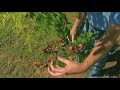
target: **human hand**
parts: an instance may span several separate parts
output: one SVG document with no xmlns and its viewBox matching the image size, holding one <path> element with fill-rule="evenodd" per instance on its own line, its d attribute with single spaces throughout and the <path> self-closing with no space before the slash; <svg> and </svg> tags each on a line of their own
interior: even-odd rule
<svg viewBox="0 0 120 90">
<path fill-rule="evenodd" d="M 65 63 L 66 65 L 64 68 L 57 65 L 55 65 L 54 67 L 53 62 L 52 60 L 49 68 L 48 66 L 48 73 L 49 73 L 53 76 L 60 76 L 68 74 L 76 73 L 80 73 L 84 71 L 85 71 L 85 64 L 84 63 L 80 63 L 72 61 L 69 60 L 62 57 L 58 57 L 58 60 Z"/>
<path fill-rule="evenodd" d="M 77 31 L 77 29 L 76 28 L 72 28 L 70 32 L 72 42 L 74 42 Z"/>
</svg>

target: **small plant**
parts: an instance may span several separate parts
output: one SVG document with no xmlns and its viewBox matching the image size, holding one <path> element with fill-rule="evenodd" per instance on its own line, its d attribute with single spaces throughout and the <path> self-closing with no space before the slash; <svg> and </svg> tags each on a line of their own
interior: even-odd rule
<svg viewBox="0 0 120 90">
<path fill-rule="evenodd" d="M 37 60 L 41 60 L 41 56 L 43 60 L 49 61 L 52 60 L 48 58 L 55 58 L 58 56 L 62 56 L 71 60 L 82 62 L 90 52 L 93 46 L 94 37 L 92 36 L 95 34 L 91 33 L 86 33 L 82 34 L 79 36 L 77 38 L 73 43 L 70 40 L 70 30 L 72 26 L 71 22 L 69 21 L 64 13 L 60 12 L 18 12 L 20 13 L 12 12 L 2 12 L 4 13 L 0 13 L 0 41 L 1 39 L 0 46 L 10 46 L 12 53 L 16 54 L 17 53 L 21 55 L 28 55 L 28 54 L 32 55 L 32 53 L 36 53 L 33 56 L 37 58 Z M 54 36 L 52 39 L 51 36 Z M 40 49 L 43 48 L 42 50 Z"/>
<path fill-rule="evenodd" d="M 81 35 L 83 36 L 79 36 L 75 42 L 68 43 L 70 44 L 65 43 L 67 39 L 63 39 L 64 36 L 60 35 L 62 36 L 58 37 L 57 41 L 52 41 L 49 46 L 49 50 L 48 47 L 44 49 L 43 48 L 45 54 L 47 50 L 48 52 L 47 54 L 53 54 L 54 56 L 53 58 L 49 58 L 49 56 L 47 55 L 48 56 L 48 60 L 46 61 L 50 62 L 52 60 L 56 62 L 57 60 L 57 56 L 62 56 L 68 59 L 68 60 L 80 62 L 83 62 L 90 52 L 91 51 L 94 44 L 93 40 L 94 41 L 93 35 L 95 34 L 91 33 L 87 33 L 83 34 Z M 63 67 L 65 66 L 65 64 L 61 62 L 58 62 L 57 64 Z M 64 43 L 64 46 L 60 44 L 62 43 L 60 42 Z M 57 48 L 54 48 L 55 47 Z"/>
</svg>

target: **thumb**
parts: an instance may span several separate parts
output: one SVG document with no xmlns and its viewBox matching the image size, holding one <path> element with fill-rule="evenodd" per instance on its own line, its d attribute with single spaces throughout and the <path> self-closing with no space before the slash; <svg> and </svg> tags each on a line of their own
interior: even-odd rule
<svg viewBox="0 0 120 90">
<path fill-rule="evenodd" d="M 58 59 L 60 61 L 65 63 L 66 65 L 68 62 L 68 60 L 64 58 L 59 56 Z"/>
<path fill-rule="evenodd" d="M 72 37 L 72 42 L 74 42 L 75 36 L 73 33 L 72 35 L 71 39 Z"/>
</svg>

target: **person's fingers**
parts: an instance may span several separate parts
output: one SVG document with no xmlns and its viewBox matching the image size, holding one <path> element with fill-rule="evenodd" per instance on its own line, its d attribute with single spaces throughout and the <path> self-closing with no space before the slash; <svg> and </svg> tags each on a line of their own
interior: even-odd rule
<svg viewBox="0 0 120 90">
<path fill-rule="evenodd" d="M 50 67 L 48 67 L 48 73 L 53 74 L 54 72 L 50 70 Z"/>
<path fill-rule="evenodd" d="M 48 66 L 48 73 L 49 73 L 53 76 L 55 76 L 55 73 L 53 71 L 52 72 Z"/>
<path fill-rule="evenodd" d="M 65 70 L 64 69 L 59 67 L 59 68 L 53 66 L 53 63 L 52 60 L 50 66 L 52 71 L 55 72 L 64 73 Z"/>
<path fill-rule="evenodd" d="M 76 29 L 72 29 L 70 33 L 72 42 L 74 42 L 76 34 Z"/>
<path fill-rule="evenodd" d="M 48 69 L 48 73 L 52 72 L 51 71 L 49 66 Z"/>
<path fill-rule="evenodd" d="M 54 70 L 55 72 L 55 67 L 53 65 L 53 61 L 51 61 L 50 66 L 53 72 Z"/>
<path fill-rule="evenodd" d="M 53 65 L 53 61 L 52 59 L 50 65 Z"/>
<path fill-rule="evenodd" d="M 74 42 L 75 36 L 73 33 L 72 35 L 71 39 L 72 37 L 72 42 Z"/>
<path fill-rule="evenodd" d="M 72 43 L 74 40 L 74 33 L 72 31 L 70 32 Z"/>
<path fill-rule="evenodd" d="M 64 75 L 64 73 L 60 73 L 51 71 L 49 67 L 48 70 L 48 72 L 53 76 L 60 76 Z"/>
<path fill-rule="evenodd" d="M 73 33 L 72 29 L 70 32 L 70 35 L 74 34 Z"/>
<path fill-rule="evenodd" d="M 56 66 L 57 68 L 62 69 L 63 69 L 63 68 L 57 65 Z"/>
<path fill-rule="evenodd" d="M 59 61 L 64 62 L 66 65 L 69 61 L 69 60 L 65 58 L 58 56 L 60 57 L 57 57 Z"/>
</svg>

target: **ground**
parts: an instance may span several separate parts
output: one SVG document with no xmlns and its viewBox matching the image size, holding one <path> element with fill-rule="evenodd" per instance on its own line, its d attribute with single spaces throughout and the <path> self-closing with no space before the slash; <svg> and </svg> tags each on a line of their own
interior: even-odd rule
<svg viewBox="0 0 120 90">
<path fill-rule="evenodd" d="M 47 66 L 33 67 L 32 65 L 34 61 L 34 58 L 29 55 L 24 57 L 20 57 L 22 56 L 15 54 L 17 55 L 13 55 L 11 50 L 10 52 L 9 49 L 10 48 L 12 47 L 10 46 L 3 46 L 5 47 L 0 46 L 0 77 L 5 78 L 87 78 L 87 73 L 78 74 L 62 76 L 58 77 L 54 77 L 47 73 Z M 120 63 L 119 58 L 115 59 L 113 54 L 113 57 L 109 60 L 108 61 L 105 66 L 101 73 L 101 76 L 108 77 L 108 76 L 111 77 L 116 78 L 120 77 L 120 69 L 119 71 Z M 73 13 L 69 12 L 67 13 L 66 14 L 68 18 L 69 19 L 74 23 L 75 18 L 76 16 L 76 12 Z M 120 53 L 120 52 L 117 52 L 118 57 Z M 120 41 L 119 39 L 118 41 Z M 120 45 L 120 42 L 119 43 Z"/>
</svg>

